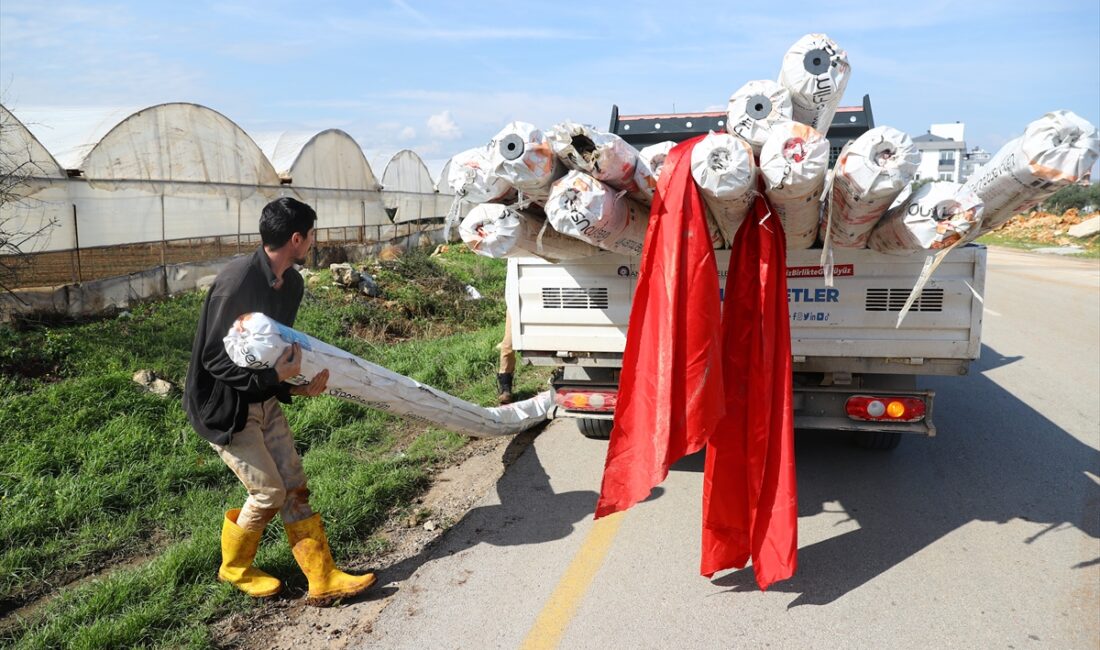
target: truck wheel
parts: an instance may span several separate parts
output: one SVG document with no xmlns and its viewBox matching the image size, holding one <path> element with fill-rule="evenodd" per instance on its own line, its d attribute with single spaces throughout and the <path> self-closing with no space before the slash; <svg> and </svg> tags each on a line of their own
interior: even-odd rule
<svg viewBox="0 0 1100 650">
<path fill-rule="evenodd" d="M 614 420 L 607 419 L 582 418 L 578 420 L 578 427 L 581 433 L 587 438 L 601 440 L 609 440 Z"/>
<path fill-rule="evenodd" d="M 864 449 L 877 450 L 891 450 L 896 448 L 900 443 L 902 436 L 902 432 L 864 431 L 856 433 L 856 444 Z"/>
</svg>

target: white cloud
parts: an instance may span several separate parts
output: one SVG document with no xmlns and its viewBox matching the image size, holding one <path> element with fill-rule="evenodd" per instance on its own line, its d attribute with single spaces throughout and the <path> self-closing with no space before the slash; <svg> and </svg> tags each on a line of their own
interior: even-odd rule
<svg viewBox="0 0 1100 650">
<path fill-rule="evenodd" d="M 416 129 L 410 126 L 406 126 L 400 131 L 398 135 L 399 139 L 404 140 L 410 140 L 415 138 L 417 134 Z"/>
<path fill-rule="evenodd" d="M 462 134 L 461 130 L 453 118 L 449 110 L 444 111 L 430 116 L 427 121 L 427 125 L 430 133 L 437 138 L 447 140 L 452 140 L 461 138 Z"/>
</svg>

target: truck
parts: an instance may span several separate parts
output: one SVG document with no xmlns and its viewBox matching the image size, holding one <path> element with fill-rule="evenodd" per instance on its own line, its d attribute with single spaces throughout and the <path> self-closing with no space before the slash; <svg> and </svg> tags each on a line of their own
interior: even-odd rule
<svg viewBox="0 0 1100 650">
<path fill-rule="evenodd" d="M 986 248 L 970 243 L 951 251 L 919 294 L 899 328 L 896 321 L 913 288 L 929 254 L 889 255 L 870 250 L 834 249 L 833 285 L 826 287 L 819 249 L 787 251 L 787 275 L 793 369 L 793 408 L 796 429 L 851 431 L 857 444 L 870 449 L 893 450 L 905 434 L 934 436 L 934 391 L 918 388 L 917 378 L 926 375 L 965 376 L 981 348 L 982 300 L 986 268 Z M 611 433 L 627 329 L 641 259 L 605 252 L 585 258 L 554 263 L 533 256 L 509 259 L 506 288 L 513 347 L 529 365 L 552 366 L 553 416 L 576 418 L 580 432 L 588 438 L 607 439 Z M 611 130 L 638 147 L 662 140 L 679 141 L 723 127 L 724 113 L 621 116 L 613 108 Z M 838 151 L 848 139 L 874 126 L 868 97 L 862 107 L 840 108 L 829 133 L 831 149 Z M 724 288 L 729 250 L 715 250 L 720 282 Z"/>
</svg>

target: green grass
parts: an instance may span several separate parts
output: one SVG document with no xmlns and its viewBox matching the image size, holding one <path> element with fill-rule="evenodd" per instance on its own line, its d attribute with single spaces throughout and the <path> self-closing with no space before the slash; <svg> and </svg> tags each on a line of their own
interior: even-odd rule
<svg viewBox="0 0 1100 650">
<path fill-rule="evenodd" d="M 25 618 L 10 616 L 0 627 L 0 645 L 23 648 L 210 647 L 210 622 L 253 606 L 248 598 L 214 579 L 219 558 L 219 534 L 223 510 L 242 504 L 245 490 L 186 421 L 178 392 L 165 399 L 147 393 L 131 381 L 133 373 L 146 367 L 181 387 L 202 295 L 192 294 L 134 307 L 130 318 L 0 328 L 0 512 L 0 613 L 35 603 Z M 328 276 L 308 292 L 295 327 L 384 366 L 473 402 L 491 404 L 495 395 L 496 349 L 503 322 L 504 264 L 457 250 L 435 259 L 416 253 L 372 268 L 385 297 L 371 300 L 324 287 Z M 392 514 L 407 511 L 429 483 L 431 471 L 466 443 L 461 435 L 402 420 L 331 398 L 299 399 L 286 410 L 309 478 L 313 507 L 322 514 L 338 559 L 379 550 L 378 527 Z M 267 529 L 257 562 L 299 589 L 305 587 L 277 521 Z M 518 389 L 535 392 L 546 378 L 529 368 L 520 368 Z M 464 300 L 467 282 L 487 297 L 479 301 Z"/>
</svg>

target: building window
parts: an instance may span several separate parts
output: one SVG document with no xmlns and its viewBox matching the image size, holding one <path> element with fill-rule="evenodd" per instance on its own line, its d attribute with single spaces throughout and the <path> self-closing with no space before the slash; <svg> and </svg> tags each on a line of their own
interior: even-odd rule
<svg viewBox="0 0 1100 650">
<path fill-rule="evenodd" d="M 939 180 L 942 181 L 953 181 L 953 174 L 949 173 L 940 173 L 939 176 Z"/>
</svg>

